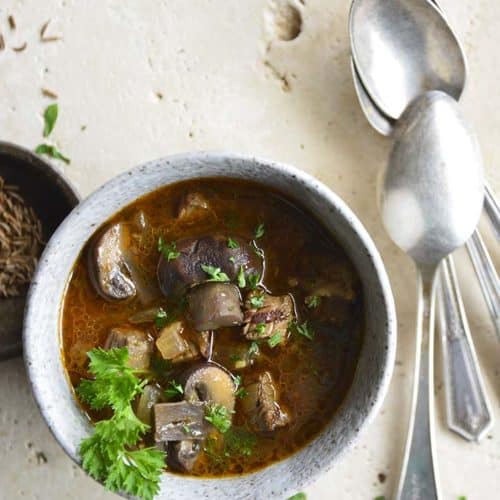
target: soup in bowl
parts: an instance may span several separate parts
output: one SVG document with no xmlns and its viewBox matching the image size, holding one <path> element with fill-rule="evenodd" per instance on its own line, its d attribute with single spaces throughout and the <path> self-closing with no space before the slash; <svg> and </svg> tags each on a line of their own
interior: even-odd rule
<svg viewBox="0 0 500 500">
<path fill-rule="evenodd" d="M 391 293 L 381 260 L 361 224 L 337 197 L 314 179 L 287 166 L 240 156 L 200 154 L 172 157 L 142 166 L 109 182 L 77 207 L 50 241 L 30 293 L 25 329 L 26 358 L 35 394 L 46 420 L 60 443 L 91 475 L 111 489 L 141 497 L 188 498 L 195 496 L 249 498 L 268 498 L 299 489 L 317 473 L 328 468 L 376 411 L 385 393 L 394 357 L 394 311 Z"/>
</svg>

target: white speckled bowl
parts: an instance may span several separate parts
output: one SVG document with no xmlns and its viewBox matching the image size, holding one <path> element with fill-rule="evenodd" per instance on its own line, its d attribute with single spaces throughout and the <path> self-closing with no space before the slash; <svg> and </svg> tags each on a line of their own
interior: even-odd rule
<svg viewBox="0 0 500 500">
<path fill-rule="evenodd" d="M 112 179 L 77 206 L 54 233 L 43 254 L 29 293 L 24 325 L 24 348 L 26 364 L 35 397 L 46 421 L 57 440 L 72 459 L 79 463 L 78 444 L 92 431 L 92 427 L 76 402 L 61 359 L 61 340 L 60 319 L 62 300 L 75 262 L 84 245 L 97 227 L 122 208 L 141 196 L 167 184 L 190 178 L 219 176 L 250 179 L 275 188 L 300 201 L 335 235 L 353 261 L 362 280 L 365 300 L 366 332 L 354 380 L 344 402 L 324 431 L 308 445 L 290 457 L 255 473 L 223 479 L 198 479 L 164 473 L 159 498 L 172 500 L 211 499 L 258 499 L 283 498 L 300 490 L 316 476 L 329 470 L 375 415 L 385 396 L 394 364 L 396 341 L 396 321 L 392 293 L 383 263 L 369 235 L 349 208 L 330 190 L 312 177 L 289 166 L 251 157 L 231 154 L 195 153 L 174 156 L 145 164 Z"/>
</svg>

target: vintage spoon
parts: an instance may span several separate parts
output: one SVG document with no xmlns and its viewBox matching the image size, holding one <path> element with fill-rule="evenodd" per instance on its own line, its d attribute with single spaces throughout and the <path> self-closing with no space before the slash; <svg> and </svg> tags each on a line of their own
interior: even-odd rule
<svg viewBox="0 0 500 500">
<path fill-rule="evenodd" d="M 361 81 L 374 102 L 389 118 L 398 119 L 409 103 L 415 98 L 428 90 L 441 90 L 458 100 L 463 90 L 466 76 L 465 57 L 458 40 L 451 28 L 436 5 L 428 0 L 353 0 L 349 18 L 350 39 L 354 63 Z"/>
<path fill-rule="evenodd" d="M 449 270 L 454 268 L 453 258 L 450 254 L 441 267 L 441 290 L 439 295 L 441 305 L 445 304 L 438 315 L 444 360 L 443 367 L 446 398 L 446 415 L 448 427 L 467 440 L 478 441 L 484 437 L 494 421 L 489 400 L 485 390 L 459 288 L 455 273 Z M 498 290 L 494 287 L 496 271 L 484 245 L 478 246 L 482 240 L 477 230 L 467 243 L 467 248 L 498 335 L 500 326 L 498 306 Z M 353 60 L 351 58 L 351 67 L 354 84 L 360 104 L 367 119 L 374 128 L 384 135 L 391 135 L 396 122 L 382 113 L 373 102 L 359 79 Z M 485 210 L 488 192 L 485 190 Z"/>
<path fill-rule="evenodd" d="M 417 345 L 412 403 L 408 435 L 398 491 L 397 499 L 430 500 L 439 498 L 437 471 L 434 467 L 433 422 L 433 358 L 434 308 L 437 269 L 443 259 L 467 241 L 477 224 L 483 204 L 484 182 L 481 156 L 476 139 L 459 112 L 456 101 L 445 93 L 433 91 L 419 97 L 409 105 L 396 125 L 394 132 L 394 143 L 387 166 L 381 177 L 379 196 L 381 214 L 385 227 L 393 241 L 416 262 L 418 277 L 418 302 L 416 340 Z"/>
</svg>

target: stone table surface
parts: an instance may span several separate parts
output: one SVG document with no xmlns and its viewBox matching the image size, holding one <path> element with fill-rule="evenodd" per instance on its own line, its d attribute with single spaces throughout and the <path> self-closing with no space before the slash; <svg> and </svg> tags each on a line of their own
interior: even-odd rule
<svg viewBox="0 0 500 500">
<path fill-rule="evenodd" d="M 60 115 L 52 137 L 56 145 L 71 158 L 71 165 L 57 164 L 85 196 L 116 174 L 147 160 L 187 150 L 227 150 L 260 155 L 295 165 L 322 180 L 351 206 L 373 237 L 385 261 L 395 293 L 399 329 L 397 359 L 391 387 L 378 417 L 336 468 L 304 490 L 312 500 L 369 500 L 381 494 L 390 498 L 398 477 L 407 424 L 411 386 L 416 293 L 414 266 L 387 238 L 377 214 L 375 189 L 377 174 L 387 157 L 390 141 L 373 131 L 363 117 L 351 83 L 347 22 L 348 0 L 293 0 L 301 17 L 301 27 L 278 22 L 272 0 L 0 0 L 0 28 L 6 47 L 0 54 L 0 138 L 32 148 L 42 141 L 42 112 L 52 100 L 42 94 L 42 88 L 57 93 Z M 21 358 L 0 363 L 0 499 L 101 499 L 113 497 L 68 459 L 47 429 L 32 398 Z M 436 369 L 437 445 L 444 500 L 464 495 L 470 500 L 492 500 L 500 498 L 500 349 L 467 256 L 459 249 L 457 256 L 465 303 L 497 423 L 481 444 L 467 443 L 446 429 L 440 364 Z M 489 183 L 500 194 L 500 67 L 497 49 L 500 45 L 500 14 L 497 0 L 442 0 L 442 5 L 464 46 L 469 64 L 469 80 L 461 105 L 478 133 L 484 155 Z M 500 255 L 486 226 L 484 230 L 497 265 Z M 44 37 L 62 37 L 56 41 L 40 41 L 40 27 L 50 20 Z M 8 15 L 15 16 L 16 30 L 9 28 Z"/>
</svg>

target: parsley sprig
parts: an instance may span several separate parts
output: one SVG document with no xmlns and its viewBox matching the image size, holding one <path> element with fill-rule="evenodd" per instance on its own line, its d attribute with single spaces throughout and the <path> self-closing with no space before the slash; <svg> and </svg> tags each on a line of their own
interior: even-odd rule
<svg viewBox="0 0 500 500">
<path fill-rule="evenodd" d="M 201 267 L 204 272 L 210 277 L 207 281 L 212 282 L 226 282 L 230 281 L 229 278 L 226 273 L 222 272 L 220 268 L 209 265 L 202 264 Z"/>
<path fill-rule="evenodd" d="M 218 404 L 213 404 L 207 406 L 205 410 L 205 414 L 204 418 L 223 434 L 227 432 L 230 428 L 232 424 L 232 419 L 231 415 L 235 412 L 227 409 L 224 405 Z"/>
<path fill-rule="evenodd" d="M 160 236 L 158 242 L 158 250 L 168 262 L 173 260 L 180 256 L 180 252 L 176 248 L 176 243 L 177 242 L 173 241 L 169 243 L 165 242 L 164 238 Z"/>
<path fill-rule="evenodd" d="M 108 350 L 97 348 L 86 353 L 90 359 L 89 371 L 95 378 L 82 380 L 77 389 L 77 395 L 93 409 L 100 410 L 109 407 L 114 411 L 111 418 L 97 422 L 93 434 L 81 442 L 79 450 L 83 467 L 91 476 L 100 481 L 111 491 L 122 491 L 145 500 L 151 500 L 159 491 L 160 476 L 165 466 L 165 453 L 155 448 L 133 449 L 149 427 L 135 416 L 131 403 L 137 395 L 142 393 L 146 380 L 141 380 L 137 375 L 141 372 L 128 366 L 128 348 L 116 348 Z"/>
</svg>

